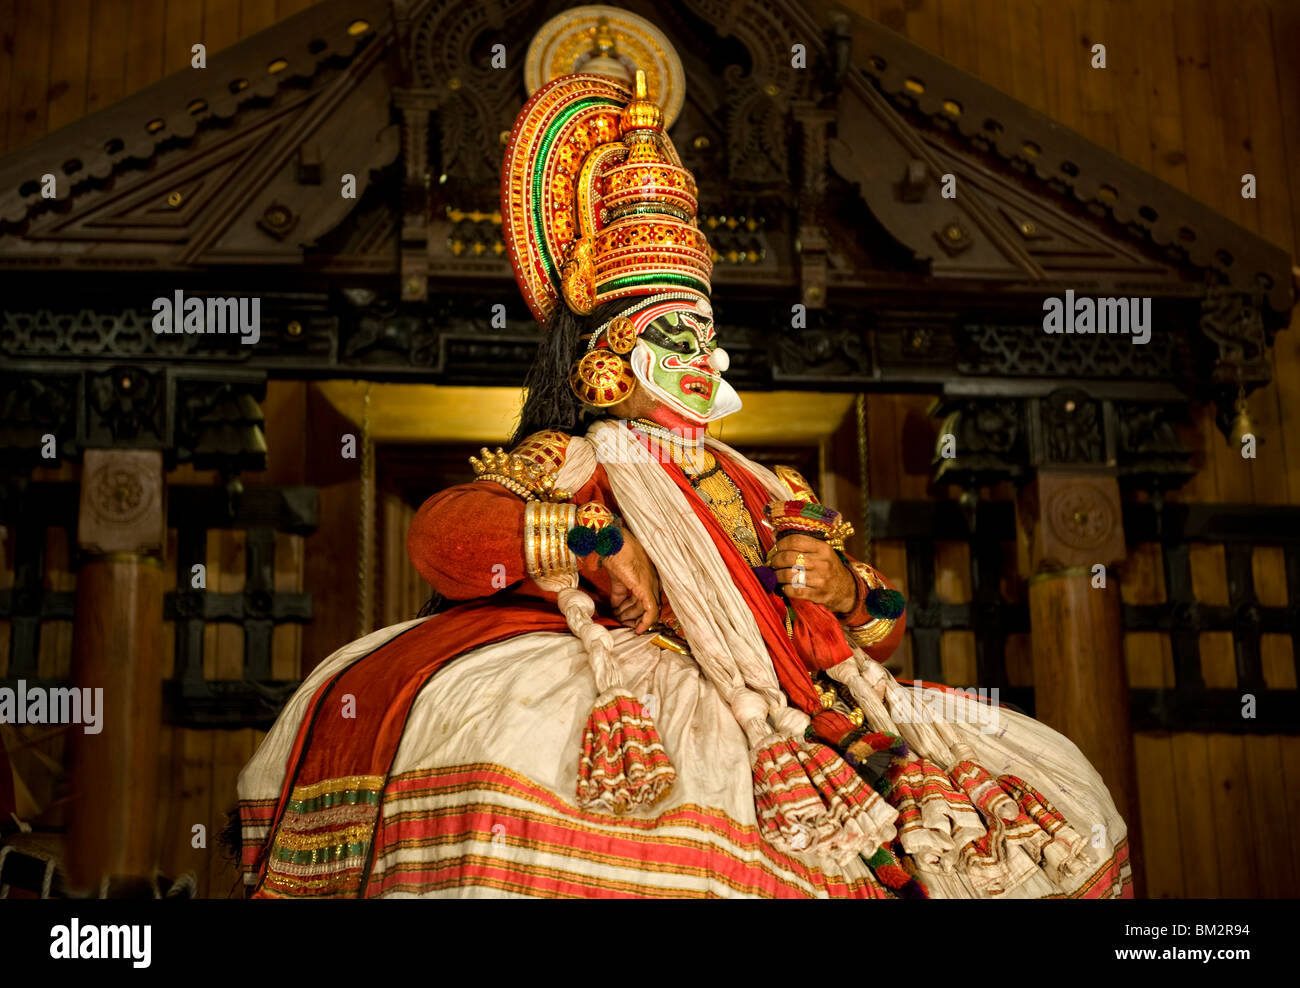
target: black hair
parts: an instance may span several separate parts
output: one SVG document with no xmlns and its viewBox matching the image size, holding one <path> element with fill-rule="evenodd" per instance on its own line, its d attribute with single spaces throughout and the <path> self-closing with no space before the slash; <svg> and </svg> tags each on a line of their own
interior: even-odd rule
<svg viewBox="0 0 1300 988">
<path fill-rule="evenodd" d="M 631 305 L 642 299 L 614 299 L 597 307 L 587 316 L 577 315 L 562 304 L 544 335 L 535 360 L 525 380 L 526 395 L 517 426 L 510 440 L 510 446 L 514 446 L 533 433 L 549 429 L 570 432 L 586 418 L 586 412 L 582 403 L 569 386 L 569 375 L 572 363 L 586 347 L 588 341 L 581 338 L 594 331 Z"/>
</svg>

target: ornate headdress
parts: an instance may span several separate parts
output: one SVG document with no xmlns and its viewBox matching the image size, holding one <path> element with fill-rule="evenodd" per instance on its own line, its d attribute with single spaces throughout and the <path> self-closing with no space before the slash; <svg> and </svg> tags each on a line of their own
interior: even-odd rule
<svg viewBox="0 0 1300 988">
<path fill-rule="evenodd" d="M 619 316 L 594 329 L 585 354 L 575 361 L 570 379 L 573 392 L 586 403 L 606 408 L 629 396 L 638 379 L 654 388 L 643 347 L 633 354 L 639 336 L 653 318 L 667 309 L 694 315 L 713 337 L 709 301 L 712 251 L 696 220 L 698 190 L 663 128 L 663 113 L 647 92 L 644 71 L 636 71 L 634 93 L 607 76 L 581 73 L 561 76 L 540 87 L 520 112 L 508 141 L 502 179 L 503 233 L 517 281 L 535 319 L 548 328 L 563 305 L 580 316 L 611 300 L 627 298 L 630 304 Z M 740 403 L 728 386 L 720 386 L 719 415 L 734 410 Z M 724 370 L 725 352 L 712 365 Z"/>
<path fill-rule="evenodd" d="M 580 315 L 611 299 L 674 292 L 708 301 L 712 263 L 711 247 L 695 222 L 697 199 L 695 180 L 682 165 L 670 139 L 663 133 L 661 109 L 646 94 L 644 73 L 638 70 L 635 95 L 606 76 L 587 74 L 565 75 L 542 86 L 521 110 L 508 141 L 502 183 L 502 213 L 505 238 L 517 281 L 535 318 L 545 326 L 563 303 Z"/>
</svg>

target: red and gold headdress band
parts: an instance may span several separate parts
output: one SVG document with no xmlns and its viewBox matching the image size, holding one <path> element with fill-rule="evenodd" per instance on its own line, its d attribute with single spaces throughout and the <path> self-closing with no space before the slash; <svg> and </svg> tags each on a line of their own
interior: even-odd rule
<svg viewBox="0 0 1300 988">
<path fill-rule="evenodd" d="M 688 292 L 668 292 L 654 295 L 632 304 L 618 315 L 597 327 L 588 338 L 587 351 L 604 346 L 621 355 L 631 352 L 636 340 L 651 322 L 669 312 L 688 312 L 710 321 L 712 317 L 712 309 L 708 300 Z"/>
<path fill-rule="evenodd" d="M 697 195 L 695 183 L 662 129 L 662 112 L 646 93 L 643 73 L 637 72 L 636 95 L 605 76 L 578 74 L 563 76 L 541 87 L 521 110 L 508 141 L 502 179 L 503 229 L 515 276 L 536 320 L 548 324 L 562 303 L 581 315 L 610 299 L 671 293 L 708 300 L 713 252 L 696 223 Z"/>
</svg>

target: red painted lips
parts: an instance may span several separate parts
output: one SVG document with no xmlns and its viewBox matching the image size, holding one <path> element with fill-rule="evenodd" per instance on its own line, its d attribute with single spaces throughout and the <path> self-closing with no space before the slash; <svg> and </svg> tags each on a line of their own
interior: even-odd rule
<svg viewBox="0 0 1300 988">
<path fill-rule="evenodd" d="M 707 399 L 711 397 L 714 389 L 714 383 L 711 379 L 691 374 L 686 374 L 681 377 L 679 385 L 681 391 L 685 394 L 694 394 L 699 395 Z"/>
</svg>

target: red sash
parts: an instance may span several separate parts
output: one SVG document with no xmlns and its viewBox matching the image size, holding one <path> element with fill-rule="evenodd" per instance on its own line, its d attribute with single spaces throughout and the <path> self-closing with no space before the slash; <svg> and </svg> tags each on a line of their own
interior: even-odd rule
<svg viewBox="0 0 1300 988">
<path fill-rule="evenodd" d="M 793 601 L 795 613 L 793 641 L 785 630 L 785 599 L 767 592 L 726 532 L 676 464 L 660 461 L 664 469 L 681 490 L 712 539 L 736 586 L 754 615 L 771 657 L 781 686 L 792 704 L 812 716 L 814 732 L 822 739 L 836 744 L 855 727 L 841 714 L 823 710 L 809 670 L 828 668 L 853 654 L 836 619 L 826 607 L 804 600 Z M 735 462 L 714 450 L 728 477 L 736 484 L 755 526 L 764 552 L 771 548 L 775 535 L 763 522 L 765 504 L 774 498 L 757 480 Z"/>
</svg>

